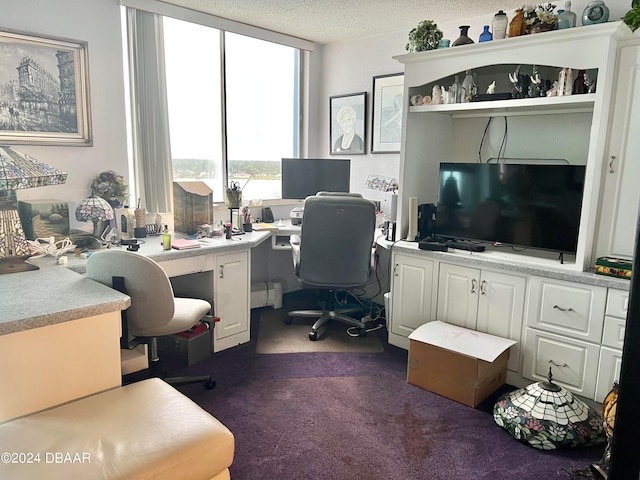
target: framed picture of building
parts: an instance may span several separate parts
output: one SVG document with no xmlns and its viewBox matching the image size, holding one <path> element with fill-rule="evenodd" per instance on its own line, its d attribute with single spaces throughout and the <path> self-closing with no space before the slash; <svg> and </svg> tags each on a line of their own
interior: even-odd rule
<svg viewBox="0 0 640 480">
<path fill-rule="evenodd" d="M 16 31 L 0 30 L 0 144 L 76 145 L 81 146 L 92 146 L 87 42 L 48 37 Z"/>
<path fill-rule="evenodd" d="M 400 149 L 402 130 L 402 121 L 404 85 L 404 73 L 398 73 L 373 77 L 373 94 L 372 137 L 371 153 L 398 153 Z"/>
<path fill-rule="evenodd" d="M 353 94 L 334 96 L 330 97 L 330 153 L 333 155 L 344 155 L 365 154 L 366 146 L 366 106 L 367 92 L 361 92 Z"/>
</svg>

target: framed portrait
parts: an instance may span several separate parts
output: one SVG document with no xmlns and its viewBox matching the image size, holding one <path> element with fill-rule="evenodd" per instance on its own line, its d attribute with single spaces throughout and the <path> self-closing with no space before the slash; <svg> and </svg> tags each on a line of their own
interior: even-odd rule
<svg viewBox="0 0 640 480">
<path fill-rule="evenodd" d="M 373 101 L 371 153 L 398 153 L 400 150 L 402 130 L 402 117 L 404 101 L 404 73 L 398 73 L 373 77 Z"/>
<path fill-rule="evenodd" d="M 367 95 L 366 91 L 359 93 L 336 96 L 330 96 L 330 153 L 333 155 L 345 155 L 366 154 L 366 117 Z"/>
<path fill-rule="evenodd" d="M 23 144 L 92 146 L 90 107 L 87 42 L 42 36 L 16 31 L 0 30 L 0 144 Z"/>
</svg>

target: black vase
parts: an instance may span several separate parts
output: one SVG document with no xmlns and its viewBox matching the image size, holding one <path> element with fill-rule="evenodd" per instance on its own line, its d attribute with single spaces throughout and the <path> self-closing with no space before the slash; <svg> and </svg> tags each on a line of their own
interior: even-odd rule
<svg viewBox="0 0 640 480">
<path fill-rule="evenodd" d="M 468 36 L 468 31 L 470 27 L 470 26 L 466 25 L 468 26 L 461 26 L 459 27 L 460 31 L 460 35 L 452 44 L 452 46 L 456 46 L 468 44 L 472 44 L 475 42 L 470 38 Z"/>
</svg>

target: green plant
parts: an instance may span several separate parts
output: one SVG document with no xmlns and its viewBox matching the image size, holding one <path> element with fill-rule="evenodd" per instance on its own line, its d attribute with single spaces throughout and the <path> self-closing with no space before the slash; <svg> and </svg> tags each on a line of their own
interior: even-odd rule
<svg viewBox="0 0 640 480">
<path fill-rule="evenodd" d="M 127 200 L 128 186 L 123 176 L 122 175 L 118 175 L 113 171 L 104 171 L 94 178 L 91 185 L 92 194 L 96 195 L 115 205 L 121 205 Z"/>
<path fill-rule="evenodd" d="M 640 3 L 634 2 L 633 8 L 627 12 L 623 18 L 624 23 L 634 32 L 640 27 Z"/>
<path fill-rule="evenodd" d="M 405 47 L 408 52 L 419 52 L 438 48 L 439 41 L 443 38 L 443 32 L 438 28 L 437 24 L 430 20 L 424 20 L 409 32 L 408 38 L 408 42 Z"/>
</svg>

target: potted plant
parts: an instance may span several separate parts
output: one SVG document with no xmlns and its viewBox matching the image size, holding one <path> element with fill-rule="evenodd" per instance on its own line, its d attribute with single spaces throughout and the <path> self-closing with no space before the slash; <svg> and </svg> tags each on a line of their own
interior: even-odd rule
<svg viewBox="0 0 640 480">
<path fill-rule="evenodd" d="M 634 32 L 640 27 L 640 1 L 635 0 L 632 4 L 632 8 L 627 12 L 623 18 L 624 23 Z"/>
<path fill-rule="evenodd" d="M 442 39 L 443 35 L 442 31 L 438 28 L 437 24 L 430 20 L 424 20 L 409 32 L 408 41 L 405 48 L 409 52 L 419 52 L 438 48 L 439 41 Z"/>
<path fill-rule="evenodd" d="M 527 6 L 523 8 L 523 13 L 526 23 L 526 33 L 536 33 L 553 30 L 557 21 L 558 16 L 555 12 L 556 5 L 549 2 L 545 4 L 539 4 L 534 7 L 532 6 Z"/>
</svg>

